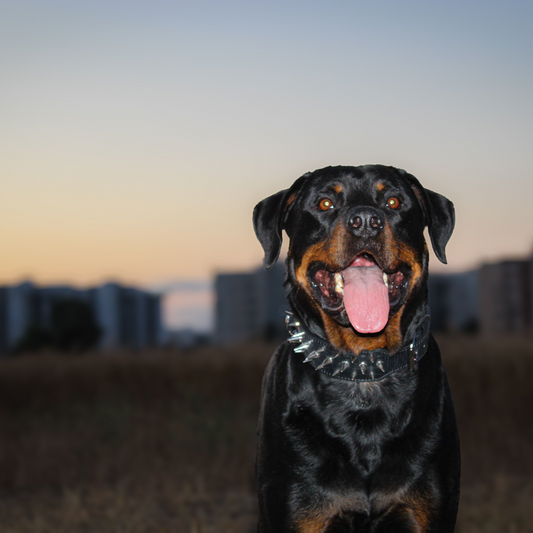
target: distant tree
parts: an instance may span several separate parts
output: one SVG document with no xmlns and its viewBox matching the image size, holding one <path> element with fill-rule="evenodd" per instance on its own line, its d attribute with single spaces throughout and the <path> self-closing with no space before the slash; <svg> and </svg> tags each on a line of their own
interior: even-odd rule
<svg viewBox="0 0 533 533">
<path fill-rule="evenodd" d="M 51 335 L 49 331 L 36 325 L 30 325 L 16 344 L 13 350 L 15 354 L 34 352 L 38 352 L 53 346 Z"/>
<path fill-rule="evenodd" d="M 479 324 L 477 319 L 473 318 L 474 319 L 469 320 L 466 324 L 462 326 L 461 331 L 468 334 L 475 334 L 479 333 Z"/>
<path fill-rule="evenodd" d="M 96 321 L 91 306 L 84 301 L 74 298 L 57 300 L 52 307 L 50 328 L 46 329 L 34 324 L 30 325 L 13 350 L 14 354 L 37 352 L 47 349 L 53 349 L 70 352 L 82 352 L 95 346 L 101 335 L 101 330 Z"/>
<path fill-rule="evenodd" d="M 76 352 L 83 351 L 95 346 L 99 339 L 101 334 L 101 330 L 96 321 L 91 306 L 87 303 L 81 300 L 73 298 L 57 300 L 52 307 L 52 324 L 51 331 L 53 344 L 58 350 Z"/>
</svg>

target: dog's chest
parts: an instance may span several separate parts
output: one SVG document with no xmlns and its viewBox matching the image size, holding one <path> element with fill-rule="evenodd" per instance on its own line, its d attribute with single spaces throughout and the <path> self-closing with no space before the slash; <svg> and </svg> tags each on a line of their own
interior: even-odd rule
<svg viewBox="0 0 533 533">
<path fill-rule="evenodd" d="M 394 470 L 395 466 L 396 449 L 405 447 L 405 433 L 411 419 L 412 390 L 416 385 L 406 386 L 401 377 L 394 378 L 387 383 L 351 383 L 322 376 L 312 375 L 312 386 L 304 381 L 298 394 L 293 395 L 284 417 L 284 426 L 289 442 L 295 451 L 302 471 L 314 471 L 317 478 L 328 484 L 328 480 L 336 484 L 345 478 L 352 486 L 355 480 L 364 480 L 383 469 Z"/>
</svg>

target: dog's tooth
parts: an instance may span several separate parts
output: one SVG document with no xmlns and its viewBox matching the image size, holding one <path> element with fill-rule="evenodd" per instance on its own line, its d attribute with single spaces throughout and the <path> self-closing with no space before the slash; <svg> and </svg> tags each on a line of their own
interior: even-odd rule
<svg viewBox="0 0 533 533">
<path fill-rule="evenodd" d="M 342 275 L 338 272 L 334 274 L 335 288 L 335 292 L 336 292 L 343 295 L 344 291 L 344 281 Z"/>
<path fill-rule="evenodd" d="M 389 283 L 388 276 L 384 271 L 383 274 L 383 279 L 384 283 L 388 289 L 389 286 Z"/>
</svg>

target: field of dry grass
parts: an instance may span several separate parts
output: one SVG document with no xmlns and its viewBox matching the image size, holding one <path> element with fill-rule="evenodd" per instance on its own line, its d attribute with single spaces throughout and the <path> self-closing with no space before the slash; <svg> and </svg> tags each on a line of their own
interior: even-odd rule
<svg viewBox="0 0 533 533">
<path fill-rule="evenodd" d="M 0 523 L 2 533 L 113 533 L 168 532 L 191 533 L 250 533 L 254 531 L 256 510 L 253 470 L 256 419 L 262 371 L 274 347 L 260 345 L 224 350 L 208 348 L 192 352 L 161 352 L 68 358 L 52 355 L 30 356 L 0 361 Z M 463 459 L 462 494 L 458 533 L 533 533 L 533 344 L 516 341 L 487 342 L 471 338 L 440 338 L 455 401 L 461 432 Z"/>
</svg>

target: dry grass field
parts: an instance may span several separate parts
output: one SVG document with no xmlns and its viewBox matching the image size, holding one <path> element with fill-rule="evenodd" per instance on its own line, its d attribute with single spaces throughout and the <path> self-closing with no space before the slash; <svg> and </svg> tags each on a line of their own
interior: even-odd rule
<svg viewBox="0 0 533 533">
<path fill-rule="evenodd" d="M 138 533 L 142 532 L 215 533 L 251 533 L 255 527 L 256 508 L 253 470 L 255 431 L 261 375 L 274 346 L 255 345 L 225 350 L 209 348 L 183 353 L 177 351 L 69 357 L 47 354 L 0 360 L 0 532 L 5 533 Z M 461 433 L 463 456 L 462 498 L 457 532 L 462 533 L 533 533 L 533 344 L 522 341 L 483 341 L 473 338 L 443 338 L 439 339 L 455 399 Z"/>
</svg>

